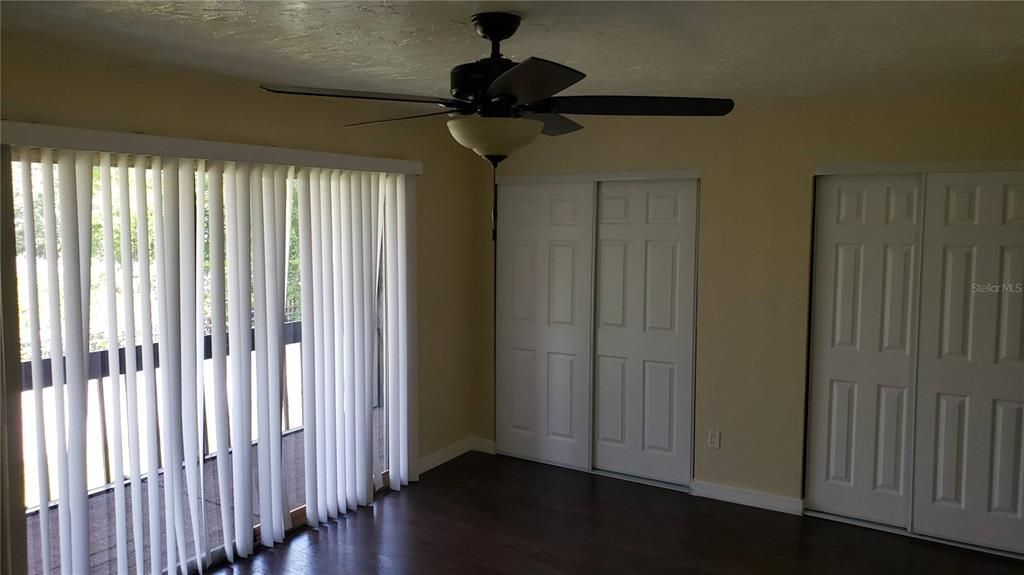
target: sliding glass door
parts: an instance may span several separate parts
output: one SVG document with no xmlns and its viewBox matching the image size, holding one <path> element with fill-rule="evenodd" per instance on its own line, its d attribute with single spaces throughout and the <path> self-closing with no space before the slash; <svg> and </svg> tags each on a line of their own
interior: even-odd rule
<svg viewBox="0 0 1024 575">
<path fill-rule="evenodd" d="M 15 205 L 16 259 L 22 365 L 22 425 L 30 572 L 109 570 L 153 573 L 208 562 L 218 553 L 230 559 L 253 552 L 255 524 L 261 545 L 273 546 L 296 521 L 315 525 L 372 502 L 374 490 L 388 484 L 396 489 L 416 476 L 409 462 L 409 320 L 408 209 L 414 179 L 403 174 L 148 155 L 14 147 L 10 189 Z"/>
</svg>

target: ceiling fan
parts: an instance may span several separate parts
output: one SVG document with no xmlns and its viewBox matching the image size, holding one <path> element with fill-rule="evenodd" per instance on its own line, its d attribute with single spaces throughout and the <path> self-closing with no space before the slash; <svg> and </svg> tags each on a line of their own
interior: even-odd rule
<svg viewBox="0 0 1024 575">
<path fill-rule="evenodd" d="M 486 12 L 473 15 L 471 20 L 478 34 L 492 43 L 490 57 L 456 66 L 451 71 L 451 98 L 264 84 L 263 89 L 275 93 L 429 104 L 444 107 L 440 111 L 347 125 L 356 126 L 446 114 L 452 115 L 447 125 L 453 137 L 462 145 L 471 149 L 495 165 L 513 151 L 529 143 L 541 133 L 550 136 L 568 134 L 584 127 L 564 115 L 705 116 L 724 116 L 733 109 L 734 103 L 729 99 L 646 96 L 555 96 L 586 77 L 581 71 L 545 59 L 532 57 L 518 64 L 502 56 L 499 43 L 512 36 L 520 26 L 520 15 L 500 12 Z"/>
</svg>

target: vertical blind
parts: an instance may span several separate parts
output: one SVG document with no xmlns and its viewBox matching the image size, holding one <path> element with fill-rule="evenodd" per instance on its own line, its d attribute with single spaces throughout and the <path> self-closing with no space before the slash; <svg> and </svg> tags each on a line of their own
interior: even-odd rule
<svg viewBox="0 0 1024 575">
<path fill-rule="evenodd" d="M 407 176 L 331 169 L 21 147 L 14 150 L 19 170 L 24 263 L 18 270 L 31 367 L 31 428 L 35 477 L 39 477 L 39 554 L 43 572 L 51 571 L 51 503 L 55 503 L 60 571 L 79 574 L 90 570 L 90 504 L 87 429 L 94 407 L 88 392 L 96 346 L 104 350 L 106 386 L 99 420 L 112 447 L 103 454 L 114 498 L 113 527 L 117 573 L 202 570 L 218 545 L 230 561 L 253 552 L 253 525 L 259 523 L 260 544 L 270 547 L 284 538 L 291 514 L 283 490 L 282 415 L 286 400 L 286 297 L 290 264 L 297 249 L 301 300 L 301 400 L 306 521 L 315 526 L 373 501 L 373 401 L 379 373 L 384 385 L 386 466 L 392 490 L 415 478 L 409 464 L 409 342 Z M 56 466 L 57 493 L 50 493 L 51 466 Z M 291 244 L 293 218 L 298 220 L 298 245 Z M 216 501 L 220 512 L 206 515 L 211 501 Z"/>
<path fill-rule="evenodd" d="M 408 411 L 400 406 L 408 404 L 408 338 L 407 268 L 405 256 L 406 199 L 405 176 L 320 169 L 298 169 L 296 176 L 299 199 L 300 253 L 311 257 L 300 257 L 303 310 L 302 339 L 315 344 L 302 347 L 302 365 L 306 518 L 314 526 L 372 501 L 372 445 L 370 385 L 380 368 L 387 384 L 388 454 L 390 487 L 396 490 L 410 481 Z M 378 319 L 385 321 L 384 365 L 378 365 L 375 346 Z M 378 318 L 375 293 L 384 288 L 385 314 Z M 333 416 L 344 411 L 345 418 Z"/>
</svg>

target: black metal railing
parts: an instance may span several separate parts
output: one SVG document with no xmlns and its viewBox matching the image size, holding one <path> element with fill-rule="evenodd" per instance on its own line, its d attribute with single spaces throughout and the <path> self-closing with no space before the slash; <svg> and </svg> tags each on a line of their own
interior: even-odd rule
<svg viewBox="0 0 1024 575">
<path fill-rule="evenodd" d="M 87 379 L 91 380 L 104 378 L 110 375 L 109 355 L 107 350 L 90 351 L 87 362 Z M 301 342 L 301 321 L 293 321 L 284 324 L 284 345 Z M 22 371 L 22 386 L 24 392 L 33 390 L 32 367 L 32 361 L 23 361 L 21 365 Z M 52 358 L 43 358 L 42 363 L 42 376 L 44 388 L 52 385 L 53 378 L 52 371 Z M 213 351 L 212 335 L 208 334 L 204 336 L 204 354 L 203 359 L 211 359 Z M 122 347 L 118 351 L 119 373 L 126 373 L 127 349 Z M 143 371 L 143 345 L 136 345 L 135 350 L 137 371 Z M 153 344 L 154 368 L 160 365 L 159 342 Z M 255 329 L 252 330 L 252 350 L 255 350 Z M 226 342 L 226 352 L 230 354 L 230 344 Z"/>
</svg>

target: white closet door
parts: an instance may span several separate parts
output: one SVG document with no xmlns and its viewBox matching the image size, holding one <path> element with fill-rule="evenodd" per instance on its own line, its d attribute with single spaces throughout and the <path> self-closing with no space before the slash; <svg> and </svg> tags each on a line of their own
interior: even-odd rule
<svg viewBox="0 0 1024 575">
<path fill-rule="evenodd" d="M 598 193 L 598 217 L 595 388 L 594 468 L 686 485 L 691 477 L 693 354 L 697 181 L 671 181 L 601 182 Z"/>
<path fill-rule="evenodd" d="M 541 185 L 504 185 L 499 188 L 499 207 L 497 301 L 497 327 L 496 440 L 498 452 L 585 469 L 590 469 L 592 300 L 594 187 L 593 183 Z"/>
<path fill-rule="evenodd" d="M 832 176 L 817 179 L 810 386 L 809 440 L 806 471 L 807 503 L 809 508 L 887 524 L 906 526 L 909 505 L 911 424 L 916 341 L 919 235 L 921 196 L 917 175 L 891 175 L 883 176 Z"/>
<path fill-rule="evenodd" d="M 1021 431 L 1024 418 L 1024 312 L 1022 286 L 1024 279 L 1024 172 L 983 174 L 936 174 L 928 176 L 918 391 L 914 526 L 916 532 L 1024 553 L 1024 444 Z"/>
</svg>

